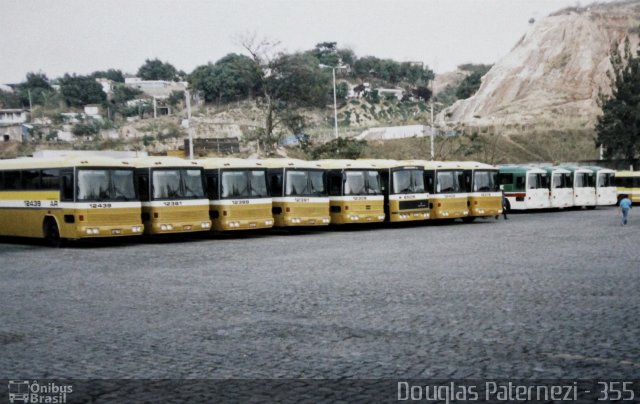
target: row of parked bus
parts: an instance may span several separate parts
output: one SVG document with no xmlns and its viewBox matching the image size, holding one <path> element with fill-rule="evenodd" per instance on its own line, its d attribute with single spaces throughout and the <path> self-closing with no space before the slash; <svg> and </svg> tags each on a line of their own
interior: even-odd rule
<svg viewBox="0 0 640 404">
<path fill-rule="evenodd" d="M 28 158 L 0 161 L 0 236 L 44 237 L 55 245 L 66 239 L 179 233 L 201 231 L 231 231 L 280 227 L 340 225 L 357 223 L 396 222 L 451 219 L 459 218 L 468 222 L 480 217 L 493 217 L 502 213 L 502 188 L 507 196 L 509 209 L 581 206 L 616 203 L 613 171 L 596 168 L 558 167 L 497 167 L 475 162 L 454 162 L 375 160 L 332 160 L 306 161 L 290 159 L 251 160 L 230 158 L 187 160 L 170 157 L 151 157 L 116 159 L 100 156 L 72 156 L 63 158 Z"/>
</svg>

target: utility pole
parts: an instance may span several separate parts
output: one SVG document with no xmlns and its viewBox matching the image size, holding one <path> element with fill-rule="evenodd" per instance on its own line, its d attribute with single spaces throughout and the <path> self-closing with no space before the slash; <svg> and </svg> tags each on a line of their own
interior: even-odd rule
<svg viewBox="0 0 640 404">
<path fill-rule="evenodd" d="M 337 110 L 337 106 L 336 85 L 336 79 L 335 72 L 336 68 L 334 67 L 332 68 L 333 80 L 333 86 L 334 106 L 334 115 L 335 135 L 336 140 L 338 137 L 338 131 Z"/>
<path fill-rule="evenodd" d="M 430 111 L 431 125 L 430 148 L 430 158 L 432 162 L 434 159 L 434 138 L 435 134 L 434 111 L 434 99 L 433 101 L 434 96 L 435 82 L 435 77 L 433 78 L 431 82 L 432 92 L 430 100 Z"/>
<path fill-rule="evenodd" d="M 155 118 L 157 118 L 157 100 L 155 96 L 154 95 L 153 100 L 154 117 Z"/>
<path fill-rule="evenodd" d="M 28 90 L 29 106 L 30 106 L 29 111 L 29 118 L 31 121 L 33 120 L 32 115 L 32 101 L 31 92 L 29 88 Z"/>
<path fill-rule="evenodd" d="M 192 160 L 193 158 L 193 137 L 191 128 L 190 123 L 191 118 L 191 114 L 190 95 L 188 90 L 186 91 L 185 92 L 186 103 L 187 113 L 187 129 L 189 137 L 189 159 Z"/>
</svg>

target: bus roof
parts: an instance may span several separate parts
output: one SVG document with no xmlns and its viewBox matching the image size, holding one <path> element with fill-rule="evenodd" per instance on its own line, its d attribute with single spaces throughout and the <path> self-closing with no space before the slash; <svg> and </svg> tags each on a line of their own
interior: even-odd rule
<svg viewBox="0 0 640 404">
<path fill-rule="evenodd" d="M 261 162 L 263 161 L 255 159 L 229 158 L 222 157 L 220 158 L 208 158 L 197 160 L 201 165 L 208 169 L 230 168 L 243 169 L 254 169 L 259 168 L 263 169 L 267 167 Z"/>
<path fill-rule="evenodd" d="M 617 171 L 616 173 L 616 177 L 640 177 L 640 171 L 631 171 L 625 170 L 627 171 Z"/>
<path fill-rule="evenodd" d="M 573 173 L 577 172 L 580 173 L 594 173 L 594 171 L 588 168 L 584 167 L 577 166 L 571 165 L 565 165 L 563 166 L 558 166 L 567 170 L 568 170 Z"/>
<path fill-rule="evenodd" d="M 611 169 L 606 168 L 597 166 L 582 166 L 582 168 L 585 168 L 591 170 L 595 173 L 601 172 L 606 173 L 616 173 L 616 171 Z"/>
<path fill-rule="evenodd" d="M 259 160 L 263 166 L 270 168 L 313 168 L 317 169 L 322 168 L 318 162 L 314 161 L 309 161 L 297 159 L 287 158 L 272 158 L 270 159 L 265 159 Z"/>
<path fill-rule="evenodd" d="M 572 172 L 564 168 L 556 166 L 542 166 L 538 168 L 545 170 L 548 174 L 557 173 L 568 174 Z"/>
<path fill-rule="evenodd" d="M 499 168 L 497 167 L 492 165 L 474 161 L 464 161 L 459 163 L 465 168 L 463 169 L 480 170 L 496 170 Z"/>
<path fill-rule="evenodd" d="M 64 157 L 42 158 L 35 158 L 31 157 L 0 160 L 0 169 L 10 170 L 11 169 L 31 169 L 54 168 L 77 167 L 85 166 L 88 167 L 134 167 L 127 159 L 119 159 L 103 156 L 66 156 Z"/>
<path fill-rule="evenodd" d="M 533 173 L 546 174 L 547 171 L 538 167 L 522 165 L 508 165 L 504 166 L 499 166 L 499 173 L 509 173 L 520 174 Z"/>
<path fill-rule="evenodd" d="M 376 160 L 361 160 L 339 159 L 326 159 L 324 160 L 318 160 L 317 162 L 322 168 L 327 169 L 375 169 L 380 168 L 373 162 Z"/>
<path fill-rule="evenodd" d="M 201 167 L 203 166 L 194 160 L 187 160 L 176 157 L 166 156 L 149 156 L 145 157 L 126 159 L 129 163 L 136 167 L 141 168 L 168 167 Z"/>
</svg>

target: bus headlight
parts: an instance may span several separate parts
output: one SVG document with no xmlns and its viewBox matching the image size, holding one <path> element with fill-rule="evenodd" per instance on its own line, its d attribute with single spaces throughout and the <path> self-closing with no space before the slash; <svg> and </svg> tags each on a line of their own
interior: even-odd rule
<svg viewBox="0 0 640 404">
<path fill-rule="evenodd" d="M 162 224 L 160 227 L 162 231 L 169 231 L 173 230 L 173 226 L 170 224 Z"/>
<path fill-rule="evenodd" d="M 299 218 L 291 218 L 291 222 L 295 224 L 297 224 L 301 223 L 301 219 Z"/>
<path fill-rule="evenodd" d="M 233 228 L 237 228 L 240 227 L 240 222 L 236 221 L 232 221 L 228 223 L 229 227 Z"/>
<path fill-rule="evenodd" d="M 351 215 L 350 214 L 349 219 L 353 221 L 357 221 L 359 220 L 359 216 L 355 215 Z"/>
<path fill-rule="evenodd" d="M 427 218 L 429 217 L 429 213 L 423 213 L 423 215 L 426 219 Z"/>
<path fill-rule="evenodd" d="M 137 233 L 142 231 L 142 226 L 132 226 L 131 230 L 133 231 L 131 232 Z"/>
<path fill-rule="evenodd" d="M 385 219 L 385 215 L 379 215 L 378 218 L 378 220 L 383 220 Z"/>
<path fill-rule="evenodd" d="M 330 219 L 328 218 L 323 218 L 322 221 L 324 223 L 330 223 Z"/>
<path fill-rule="evenodd" d="M 465 215 L 468 215 L 469 211 L 467 210 L 463 211 L 464 216 Z"/>
<path fill-rule="evenodd" d="M 99 234 L 99 229 L 97 228 L 87 228 L 86 230 L 86 234 L 90 235 L 95 234 Z"/>
<path fill-rule="evenodd" d="M 265 225 L 270 226 L 274 225 L 273 224 L 273 220 L 269 219 L 270 220 L 265 220 Z"/>
<path fill-rule="evenodd" d="M 210 223 L 206 222 L 202 222 L 201 224 L 201 228 L 204 229 L 206 229 L 210 227 Z"/>
</svg>

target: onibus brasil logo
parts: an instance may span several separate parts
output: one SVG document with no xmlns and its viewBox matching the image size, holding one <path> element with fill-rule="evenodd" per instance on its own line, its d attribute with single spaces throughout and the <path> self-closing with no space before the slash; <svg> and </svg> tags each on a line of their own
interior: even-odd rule
<svg viewBox="0 0 640 404">
<path fill-rule="evenodd" d="M 57 384 L 54 382 L 49 382 L 41 384 L 35 380 L 31 381 L 27 380 L 11 380 L 8 382 L 9 402 L 12 403 L 18 402 L 25 403 L 50 403 L 55 404 L 67 402 L 67 394 L 72 393 L 73 389 L 72 385 Z"/>
</svg>

